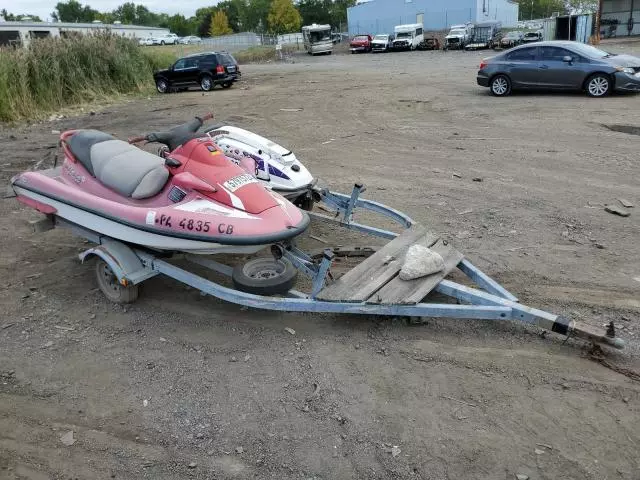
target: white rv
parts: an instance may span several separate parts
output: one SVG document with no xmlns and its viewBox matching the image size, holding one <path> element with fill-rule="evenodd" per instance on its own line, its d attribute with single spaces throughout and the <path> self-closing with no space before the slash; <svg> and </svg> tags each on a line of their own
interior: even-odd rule
<svg viewBox="0 0 640 480">
<path fill-rule="evenodd" d="M 422 43 L 424 38 L 423 31 L 423 24 L 406 24 L 404 25 L 399 25 L 394 27 L 395 39 L 393 42 L 393 48 L 396 50 L 415 50 Z"/>
<path fill-rule="evenodd" d="M 333 49 L 333 45 L 331 33 L 331 25 L 323 25 L 314 24 L 302 27 L 302 32 L 305 50 L 311 55 L 322 53 L 326 53 L 331 54 Z"/>
</svg>

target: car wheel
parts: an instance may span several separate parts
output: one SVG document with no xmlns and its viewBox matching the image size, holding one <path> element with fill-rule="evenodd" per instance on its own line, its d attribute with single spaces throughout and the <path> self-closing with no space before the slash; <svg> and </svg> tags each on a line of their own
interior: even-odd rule
<svg viewBox="0 0 640 480">
<path fill-rule="evenodd" d="M 200 83 L 201 89 L 204 91 L 208 91 L 212 90 L 214 85 L 211 77 L 207 75 L 206 75 L 201 78 Z"/>
<path fill-rule="evenodd" d="M 165 45 L 165 41 L 163 40 L 159 43 L 163 46 Z"/>
<path fill-rule="evenodd" d="M 595 74 L 588 79 L 586 83 L 586 91 L 589 96 L 594 97 L 602 97 L 606 96 L 610 93 L 611 89 L 611 80 L 609 76 L 605 74 Z"/>
<path fill-rule="evenodd" d="M 226 89 L 231 87 L 233 83 L 234 82 L 226 82 L 222 84 L 222 88 L 225 88 Z"/>
<path fill-rule="evenodd" d="M 496 75 L 491 81 L 489 86 L 492 95 L 497 96 L 508 96 L 511 92 L 511 82 L 509 78 L 505 75 Z"/>
<path fill-rule="evenodd" d="M 156 81 L 156 88 L 159 93 L 168 93 L 169 89 L 169 86 L 167 81 L 163 79 L 160 79 Z"/>
</svg>

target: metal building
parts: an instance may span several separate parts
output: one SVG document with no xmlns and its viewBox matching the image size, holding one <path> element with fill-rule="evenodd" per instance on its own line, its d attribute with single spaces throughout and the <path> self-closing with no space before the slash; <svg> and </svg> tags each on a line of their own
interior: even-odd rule
<svg viewBox="0 0 640 480">
<path fill-rule="evenodd" d="M 143 38 L 157 36 L 171 32 L 166 28 L 151 27 L 121 24 L 85 23 L 43 22 L 19 21 L 13 21 L 9 22 L 0 22 L 0 46 L 17 44 L 28 45 L 29 41 L 33 38 L 56 37 L 79 33 L 83 34 L 100 31 L 109 31 L 113 33 L 128 37 L 137 38 Z"/>
<path fill-rule="evenodd" d="M 600 28 L 601 38 L 611 38 L 635 35 L 640 35 L 640 0 L 601 0 L 601 13 Z"/>
<path fill-rule="evenodd" d="M 502 22 L 503 27 L 515 26 L 518 20 L 518 4 L 509 0 L 373 0 L 365 3 L 361 3 L 349 8 L 347 12 L 349 33 L 353 35 L 360 33 L 392 33 L 394 26 L 402 24 L 422 23 L 425 30 L 443 30 L 454 24 L 463 24 L 467 22 L 479 22 L 495 20 Z"/>
<path fill-rule="evenodd" d="M 589 43 L 593 33 L 593 14 L 582 14 L 578 15 L 565 15 L 543 20 L 543 36 L 544 40 L 567 40 L 585 43 Z"/>
</svg>

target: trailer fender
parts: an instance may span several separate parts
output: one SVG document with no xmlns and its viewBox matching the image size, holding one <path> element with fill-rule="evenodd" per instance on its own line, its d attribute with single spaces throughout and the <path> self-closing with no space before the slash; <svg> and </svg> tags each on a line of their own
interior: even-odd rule
<svg viewBox="0 0 640 480">
<path fill-rule="evenodd" d="M 79 258 L 83 264 L 85 260 L 94 256 L 99 257 L 107 263 L 120 283 L 124 285 L 131 284 L 137 284 L 148 278 L 157 274 L 150 266 L 145 266 L 141 260 L 131 248 L 121 242 L 113 240 L 103 240 L 102 244 L 86 250 L 79 254 Z"/>
</svg>

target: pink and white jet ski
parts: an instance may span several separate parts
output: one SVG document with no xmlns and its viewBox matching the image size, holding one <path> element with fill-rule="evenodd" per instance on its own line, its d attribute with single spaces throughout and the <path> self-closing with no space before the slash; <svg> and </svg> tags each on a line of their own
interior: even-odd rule
<svg viewBox="0 0 640 480">
<path fill-rule="evenodd" d="M 43 213 L 60 217 L 68 222 L 124 242 L 156 250 L 209 254 L 220 253 L 254 253 L 269 245 L 290 239 L 302 233 L 309 225 L 309 217 L 279 194 L 267 189 L 240 165 L 232 163 L 208 135 L 193 133 L 189 122 L 166 132 L 158 132 L 131 139 L 129 143 L 97 130 L 73 130 L 64 132 L 60 137 L 64 158 L 62 166 L 46 170 L 25 172 L 14 177 L 10 183 L 19 201 Z M 144 151 L 130 144 L 143 141 L 162 143 L 170 148 L 164 158 Z M 199 122 L 212 118 L 210 114 L 198 119 Z"/>
</svg>

